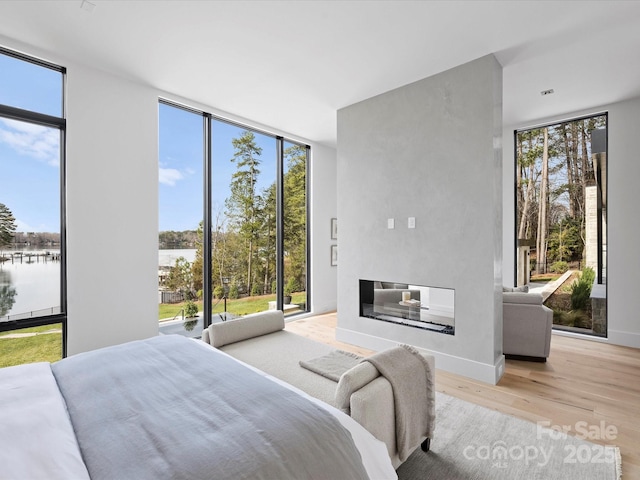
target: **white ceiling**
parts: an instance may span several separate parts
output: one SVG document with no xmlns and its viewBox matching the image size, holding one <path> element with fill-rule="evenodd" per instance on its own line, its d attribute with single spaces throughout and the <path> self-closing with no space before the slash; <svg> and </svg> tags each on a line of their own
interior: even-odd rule
<svg viewBox="0 0 640 480">
<path fill-rule="evenodd" d="M 81 0 L 0 1 L 0 34 L 79 63 L 90 65 L 308 139 L 335 146 L 337 109 L 494 52 L 504 69 L 504 123 L 514 125 L 640 96 L 640 1 L 213 1 L 92 0 L 93 12 L 81 8 Z M 555 94 L 543 97 L 539 92 L 554 88 Z"/>
</svg>

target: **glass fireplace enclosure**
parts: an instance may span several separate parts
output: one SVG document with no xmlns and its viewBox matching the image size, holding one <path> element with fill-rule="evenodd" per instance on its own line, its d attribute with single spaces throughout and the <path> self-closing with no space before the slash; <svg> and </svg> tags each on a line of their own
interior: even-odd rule
<svg viewBox="0 0 640 480">
<path fill-rule="evenodd" d="M 455 290 L 446 288 L 432 287 L 395 282 L 364 280 L 360 280 L 360 316 L 377 320 L 389 322 L 451 335 L 455 335 Z"/>
</svg>

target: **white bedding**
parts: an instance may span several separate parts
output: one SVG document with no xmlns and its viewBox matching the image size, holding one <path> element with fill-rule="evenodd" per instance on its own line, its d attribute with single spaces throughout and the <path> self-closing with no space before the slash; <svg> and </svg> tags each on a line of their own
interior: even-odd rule
<svg viewBox="0 0 640 480">
<path fill-rule="evenodd" d="M 0 478 L 10 480 L 58 480 L 73 480 L 90 479 L 87 470 L 82 460 L 76 438 L 68 416 L 65 404 L 51 371 L 50 363 L 35 363 L 0 369 Z"/>
<path fill-rule="evenodd" d="M 88 479 L 89 475 L 83 461 L 64 401 L 48 363 L 38 363 L 0 369 L 0 479 L 63 479 L 67 480 Z M 349 431 L 361 455 L 363 464 L 371 480 L 398 479 L 390 462 L 385 445 L 376 439 L 360 425 L 344 413 L 269 375 L 243 363 L 247 367 L 303 396 L 329 412 Z M 193 341 L 202 348 L 213 348 L 203 342 Z"/>
</svg>

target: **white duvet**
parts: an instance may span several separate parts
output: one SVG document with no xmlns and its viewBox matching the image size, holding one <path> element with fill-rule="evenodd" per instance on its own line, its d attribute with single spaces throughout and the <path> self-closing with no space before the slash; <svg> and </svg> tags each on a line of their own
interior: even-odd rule
<svg viewBox="0 0 640 480">
<path fill-rule="evenodd" d="M 5 480 L 72 480 L 89 479 L 89 475 L 81 457 L 76 438 L 67 413 L 66 407 L 48 363 L 35 363 L 0 369 L 0 479 Z"/>
</svg>

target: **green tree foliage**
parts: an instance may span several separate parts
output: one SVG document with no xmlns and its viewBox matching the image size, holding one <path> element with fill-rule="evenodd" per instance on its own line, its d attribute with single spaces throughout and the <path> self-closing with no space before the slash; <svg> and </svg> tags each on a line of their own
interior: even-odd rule
<svg viewBox="0 0 640 480">
<path fill-rule="evenodd" d="M 302 285 L 306 285 L 306 254 L 307 250 L 306 239 L 307 217 L 306 180 L 306 148 L 295 145 L 284 150 L 284 158 L 287 163 L 287 168 L 284 180 L 284 243 L 286 259 L 285 264 L 285 276 L 287 282 L 292 281 L 296 287 L 295 291 L 299 291 Z"/>
<path fill-rule="evenodd" d="M 222 299 L 224 295 L 224 287 L 221 285 L 216 285 L 214 288 L 214 297 L 217 299 Z"/>
<path fill-rule="evenodd" d="M 584 243 L 582 232 L 581 219 L 566 217 L 552 227 L 548 240 L 548 257 L 549 261 L 558 262 L 562 261 L 567 262 L 578 261 L 583 257 Z"/>
<path fill-rule="evenodd" d="M 191 273 L 193 285 L 193 289 L 197 292 L 199 292 L 198 297 L 202 297 L 201 293 L 203 289 L 203 222 L 200 222 L 197 230 L 196 231 L 196 238 L 195 242 L 196 250 L 196 254 L 194 260 L 191 265 Z"/>
<path fill-rule="evenodd" d="M 0 203 L 0 247 L 4 247 L 10 245 L 12 242 L 16 228 L 15 219 L 10 209 L 4 204 Z"/>
<path fill-rule="evenodd" d="M 10 272 L 0 270 L 0 317 L 7 315 L 11 310 L 15 302 L 16 291 L 15 287 L 12 286 L 11 281 Z"/>
<path fill-rule="evenodd" d="M 198 232 L 194 230 L 189 230 L 187 231 L 163 231 L 159 233 L 159 247 L 163 249 L 176 249 L 193 248 L 196 244 L 198 237 Z"/>
<path fill-rule="evenodd" d="M 198 311 L 198 307 L 196 303 L 195 304 L 192 300 L 188 300 L 185 305 L 185 315 L 187 318 L 191 318 L 197 316 Z"/>
<path fill-rule="evenodd" d="M 584 310 L 590 297 L 593 283 L 595 279 L 595 271 L 590 267 L 585 267 L 582 271 L 579 279 L 573 282 L 571 289 L 571 304 L 573 310 Z"/>
<path fill-rule="evenodd" d="M 556 273 L 563 274 L 569 270 L 569 265 L 567 262 L 563 261 L 558 261 L 553 263 L 549 269 L 550 273 Z"/>
<path fill-rule="evenodd" d="M 257 185 L 260 172 L 259 168 L 262 149 L 256 143 L 255 135 L 249 131 L 244 131 L 239 138 L 233 139 L 232 143 L 235 153 L 231 160 L 236 166 L 236 170 L 233 174 L 230 186 L 230 196 L 225 203 L 227 216 L 230 221 L 230 225 L 239 236 L 242 242 L 243 255 L 239 257 L 246 267 L 246 276 L 243 282 L 247 291 L 251 291 L 256 250 L 256 240 L 260 225 L 259 212 L 260 200 L 257 193 Z"/>
<path fill-rule="evenodd" d="M 299 291 L 300 287 L 299 287 L 298 283 L 294 277 L 289 277 L 289 278 L 285 285 L 284 286 L 284 294 L 285 296 L 289 296 L 293 293 Z"/>
<path fill-rule="evenodd" d="M 166 281 L 166 285 L 170 290 L 182 292 L 187 300 L 192 300 L 196 298 L 196 291 L 194 287 L 192 265 L 183 257 L 179 257 L 170 271 Z"/>
<path fill-rule="evenodd" d="M 260 156 L 262 152 L 253 133 L 246 131 L 231 141 L 236 154 L 230 160 L 237 167 L 231 179 L 229 196 L 226 200 L 224 211 L 213 212 L 211 237 L 212 267 L 212 279 L 214 295 L 218 299 L 222 297 L 226 282 L 229 286 L 228 297 L 233 299 L 245 294 L 256 295 L 275 293 L 276 277 L 276 213 L 277 197 L 276 182 L 261 190 L 257 187 L 260 173 Z M 305 147 L 292 146 L 284 150 L 283 202 L 285 283 L 298 291 L 306 289 L 307 228 L 306 167 L 307 156 Z M 202 291 L 203 263 L 203 223 L 199 224 L 194 242 L 197 254 L 191 268 L 191 279 L 187 279 L 182 264 L 174 266 L 169 282 L 174 278 L 178 289 L 190 281 L 194 291 Z M 181 237 L 174 232 L 165 232 L 165 241 L 178 241 Z"/>
</svg>

